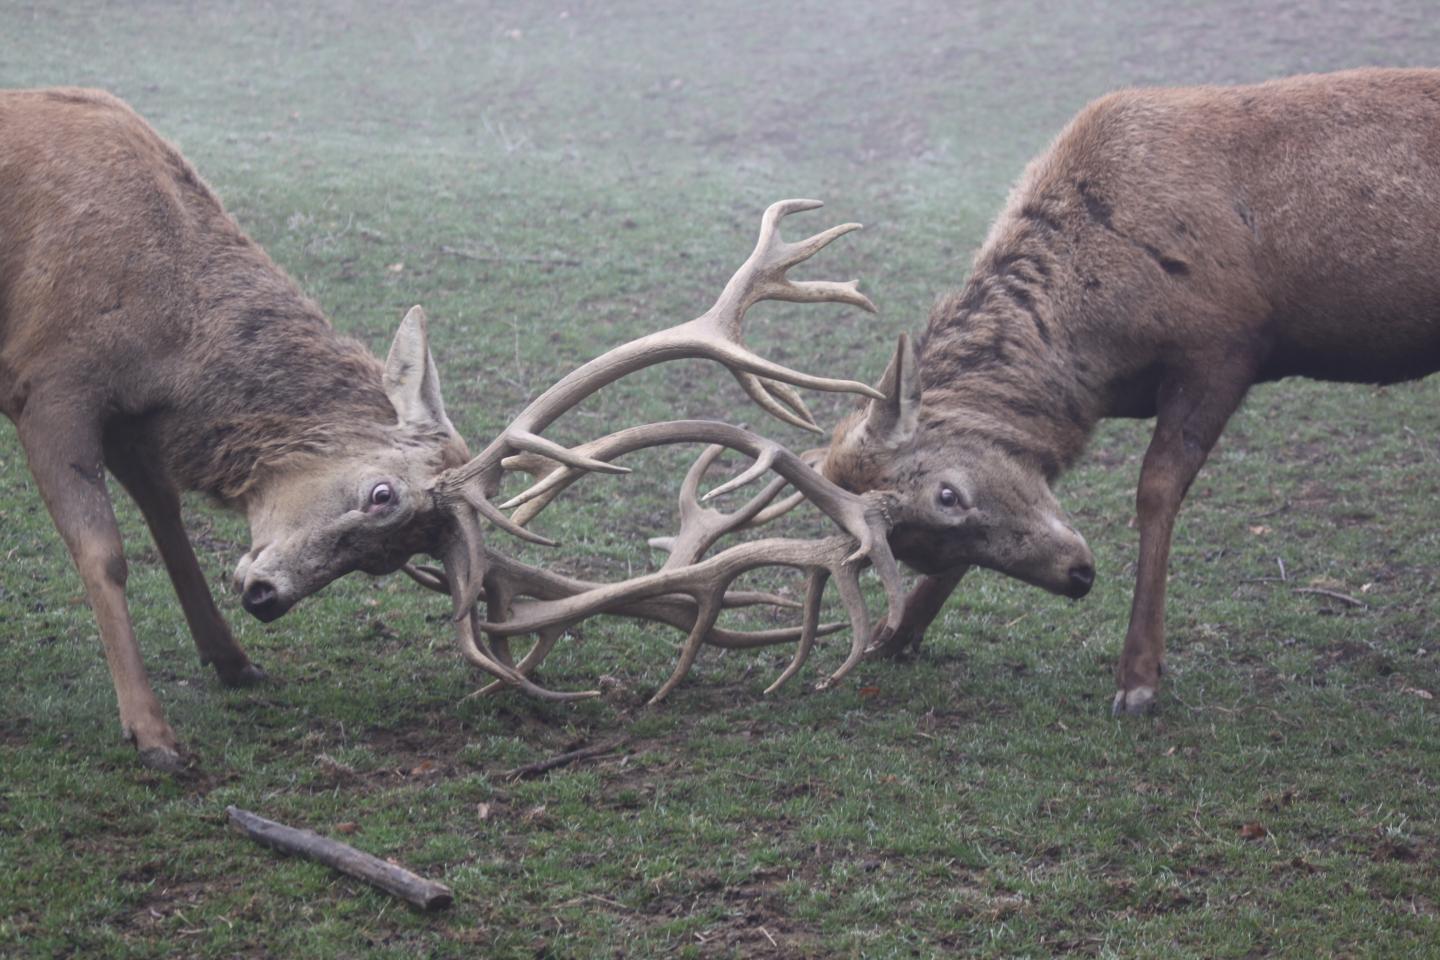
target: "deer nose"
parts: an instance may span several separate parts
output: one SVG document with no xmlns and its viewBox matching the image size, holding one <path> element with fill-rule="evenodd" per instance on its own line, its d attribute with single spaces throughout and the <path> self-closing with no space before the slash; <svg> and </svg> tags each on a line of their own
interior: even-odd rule
<svg viewBox="0 0 1440 960">
<path fill-rule="evenodd" d="M 277 618 L 285 612 L 285 608 L 275 587 L 267 581 L 256 580 L 245 587 L 241 598 L 243 608 L 262 622 L 269 622 Z"/>
<path fill-rule="evenodd" d="M 1069 597 L 1076 599 L 1083 597 L 1088 593 L 1093 585 L 1095 573 L 1093 566 L 1086 564 L 1077 564 L 1070 569 L 1068 574 L 1069 584 Z"/>
</svg>

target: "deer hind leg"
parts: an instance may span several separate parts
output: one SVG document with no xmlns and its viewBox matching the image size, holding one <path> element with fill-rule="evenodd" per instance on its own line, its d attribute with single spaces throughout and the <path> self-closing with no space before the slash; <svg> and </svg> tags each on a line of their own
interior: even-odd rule
<svg viewBox="0 0 1440 960">
<path fill-rule="evenodd" d="M 213 665 L 222 683 L 228 686 L 250 685 L 265 680 L 265 671 L 250 661 L 243 649 L 235 640 L 227 624 L 215 606 L 212 595 L 182 523 L 179 497 L 169 479 L 154 466 L 154 460 L 142 450 L 107 441 L 105 452 L 107 464 L 141 510 L 169 574 L 202 662 Z"/>
<path fill-rule="evenodd" d="M 1164 610 L 1169 553 L 1175 519 L 1185 494 L 1251 382 L 1248 371 L 1227 371 L 1217 363 L 1207 368 L 1213 373 L 1218 367 L 1226 374 L 1203 383 L 1184 380 L 1168 381 L 1159 392 L 1156 427 L 1142 465 L 1137 495 L 1137 509 L 1140 532 L 1140 551 L 1131 617 L 1117 671 L 1117 692 L 1112 707 L 1113 715 L 1146 713 L 1154 707 L 1164 656 Z M 1191 369 L 1208 369 L 1198 362 Z"/>
<path fill-rule="evenodd" d="M 127 568 L 121 539 L 105 483 L 98 431 L 61 411 L 46 412 L 33 397 L 18 422 L 21 441 L 40 492 L 82 578 L 95 617 L 116 692 L 123 734 L 135 744 L 143 764 L 165 770 L 179 770 L 182 766 L 174 734 L 151 687 L 134 636 L 125 595 Z"/>
<path fill-rule="evenodd" d="M 941 574 L 922 576 L 905 598 L 901 622 L 893 633 L 881 629 L 871 649 L 876 656 L 897 657 L 909 651 L 918 651 L 926 630 L 939 614 L 969 567 L 964 566 Z"/>
</svg>

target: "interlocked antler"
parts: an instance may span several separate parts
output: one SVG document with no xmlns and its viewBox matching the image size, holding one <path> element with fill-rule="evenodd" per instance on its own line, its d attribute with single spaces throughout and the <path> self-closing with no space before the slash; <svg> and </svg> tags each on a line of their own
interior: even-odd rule
<svg viewBox="0 0 1440 960">
<path fill-rule="evenodd" d="M 534 401 L 472 461 L 438 476 L 432 491 L 437 502 L 451 509 L 455 528 L 440 550 L 454 609 L 457 637 L 465 656 L 504 682 L 544 696 L 565 697 L 590 694 L 554 694 L 537 687 L 511 659 L 504 637 L 538 632 L 537 648 L 554 639 L 567 623 L 635 601 L 657 602 L 670 593 L 688 597 L 696 607 L 688 650 L 713 633 L 714 623 L 725 603 L 723 586 L 718 594 L 704 586 L 713 574 L 728 583 L 745 570 L 770 563 L 825 568 L 841 582 L 844 597 L 866 558 L 878 567 L 890 598 L 891 617 L 898 616 L 898 576 L 885 539 L 889 522 L 867 518 L 859 499 L 834 487 L 791 452 L 736 428 L 696 421 L 648 425 L 570 449 L 540 435 L 555 419 L 606 385 L 630 373 L 670 359 L 709 358 L 724 364 L 758 405 L 784 421 L 820 432 L 792 385 L 880 397 L 864 383 L 806 375 L 757 356 L 742 344 L 743 319 L 750 305 L 768 299 L 807 302 L 840 302 L 875 310 L 853 282 L 791 281 L 786 272 L 859 224 L 843 224 L 794 244 L 779 238 L 779 220 L 791 213 L 820 207 L 818 200 L 792 200 L 774 204 L 764 213 L 758 244 L 709 311 L 696 319 L 619 346 L 568 374 Z M 736 482 L 747 481 L 773 467 L 853 536 L 845 555 L 833 560 L 786 540 L 773 542 L 773 562 L 747 543 L 701 563 L 697 556 L 684 567 L 670 564 L 660 572 L 675 588 L 655 590 L 646 577 L 546 602 L 553 613 L 542 624 L 524 616 L 499 622 L 515 591 L 489 576 L 499 554 L 486 548 L 478 520 L 481 516 L 517 537 L 551 546 L 554 542 L 522 526 L 583 472 L 628 473 L 608 461 L 621 453 L 651 445 L 698 441 L 727 445 L 757 458 L 756 465 Z M 513 518 L 492 503 L 506 468 L 531 468 L 548 460 L 558 465 L 544 480 L 504 506 L 521 508 Z M 855 582 L 853 604 L 847 600 L 861 653 L 869 631 Z M 491 620 L 480 624 L 474 605 L 484 595 Z M 799 499 L 794 496 L 765 515 L 774 516 Z M 482 631 L 496 639 L 493 648 L 480 636 Z M 516 608 L 533 615 L 533 603 Z"/>
<path fill-rule="evenodd" d="M 486 591 L 480 598 L 493 611 L 510 610 L 510 601 L 500 598 L 522 596 L 548 600 L 572 597 L 600 588 L 605 584 L 570 578 L 523 562 L 494 551 L 487 551 L 490 572 L 486 582 L 497 588 L 494 603 Z M 616 604 L 605 612 L 613 615 L 662 623 L 688 633 L 694 628 L 697 610 L 692 598 L 679 594 Z M 728 649 L 751 649 L 802 640 L 801 626 L 751 631 L 736 631 L 715 626 L 705 638 L 706 643 Z M 508 649 L 508 637 L 491 637 L 491 646 L 497 660 L 507 664 L 526 677 L 531 677 L 565 631 L 568 624 L 551 626 L 537 632 L 537 641 L 517 664 L 510 659 Z M 762 592 L 728 591 L 724 600 L 726 609 L 760 605 L 799 607 L 797 602 Z M 451 589 L 444 571 L 425 565 L 407 565 L 404 570 L 421 585 L 445 594 Z M 816 636 L 829 635 L 844 627 L 841 623 L 822 624 L 814 631 Z M 497 680 L 478 693 L 490 694 L 508 685 L 507 681 Z"/>
<path fill-rule="evenodd" d="M 741 509 L 728 515 L 702 508 L 696 494 L 704 470 L 712 464 L 719 448 L 708 449 L 686 477 L 681 496 L 682 525 L 666 564 L 655 573 L 561 597 L 517 602 L 498 620 L 479 624 L 479 629 L 496 638 L 543 632 L 602 613 L 616 613 L 642 602 L 685 597 L 692 602 L 685 608 L 692 625 L 674 673 L 651 700 L 662 700 L 692 667 L 702 642 L 716 643 L 716 620 L 735 595 L 727 590 L 738 576 L 762 566 L 790 566 L 809 573 L 799 647 L 791 665 L 768 690 L 775 690 L 801 667 L 820 631 L 819 614 L 824 588 L 830 577 L 835 579 L 852 626 L 851 651 L 842 665 L 818 686 L 823 688 L 839 681 L 859 662 L 869 644 L 871 629 L 858 580 L 864 567 L 874 565 L 887 594 L 887 626 L 894 627 L 902 609 L 899 572 L 888 545 L 890 523 L 885 494 L 854 495 L 832 484 L 795 453 L 733 425 L 710 421 L 677 421 L 643 426 L 645 447 L 677 443 L 706 442 L 737 450 L 756 460 L 742 475 L 711 492 L 709 498 L 769 469 L 780 475 Z M 744 527 L 763 513 L 787 483 L 840 526 L 844 534 L 816 541 L 770 539 L 738 544 L 706 560 L 700 559 L 721 536 Z"/>
</svg>

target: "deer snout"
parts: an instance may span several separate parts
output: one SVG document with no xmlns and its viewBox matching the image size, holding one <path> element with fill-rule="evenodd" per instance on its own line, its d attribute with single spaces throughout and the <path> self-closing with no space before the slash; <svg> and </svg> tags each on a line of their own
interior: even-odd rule
<svg viewBox="0 0 1440 960">
<path fill-rule="evenodd" d="M 263 622 L 273 621 L 289 610 L 296 600 L 295 592 L 291 587 L 290 578 L 275 564 L 273 555 L 267 552 L 266 548 L 259 547 L 246 554 L 237 565 L 233 582 L 235 591 L 240 594 L 241 603 L 246 611 Z"/>
<path fill-rule="evenodd" d="M 1068 595 L 1073 599 L 1079 599 L 1085 596 L 1093 586 L 1095 575 L 1093 564 L 1089 563 L 1080 563 L 1071 567 L 1068 573 L 1069 583 Z"/>
<path fill-rule="evenodd" d="M 287 611 L 288 605 L 283 601 L 277 588 L 266 580 L 255 580 L 245 586 L 241 598 L 242 606 L 251 614 L 263 622 L 273 621 Z"/>
<path fill-rule="evenodd" d="M 1052 518 L 1050 522 L 1052 538 L 1050 542 L 1048 572 L 1042 585 L 1053 592 L 1077 600 L 1087 595 L 1094 585 L 1096 574 L 1094 557 L 1085 539 L 1067 522 L 1059 518 Z"/>
</svg>

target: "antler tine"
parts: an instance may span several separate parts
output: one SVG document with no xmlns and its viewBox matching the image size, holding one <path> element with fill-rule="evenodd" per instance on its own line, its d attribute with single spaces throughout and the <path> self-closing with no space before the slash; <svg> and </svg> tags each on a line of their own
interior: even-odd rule
<svg viewBox="0 0 1440 960">
<path fill-rule="evenodd" d="M 792 642 L 804 639 L 804 627 L 800 626 L 751 631 L 735 631 L 716 626 L 706 638 L 706 644 L 724 649 L 746 650 Z M 843 622 L 833 622 L 816 625 L 813 638 L 827 636 L 844 629 L 847 624 Z"/>
<path fill-rule="evenodd" d="M 515 584 L 511 578 L 495 570 L 493 566 L 488 570 L 483 586 L 485 600 L 486 618 L 495 620 L 507 618 L 515 595 Z M 510 648 L 510 637 L 499 636 L 492 638 L 478 638 L 482 645 L 488 644 L 487 654 L 505 666 L 514 669 L 515 663 Z"/>
<path fill-rule="evenodd" d="M 570 692 L 552 691 L 536 684 L 515 668 L 502 664 L 480 647 L 474 627 L 474 612 L 456 621 L 456 635 L 463 655 L 474 664 L 506 684 L 512 685 L 537 698 L 554 701 L 568 701 L 597 697 L 601 692 L 597 690 Z"/>
<path fill-rule="evenodd" d="M 434 591 L 444 593 L 449 593 L 449 580 L 442 569 L 430 565 L 409 563 L 408 562 L 401 567 L 404 573 L 421 586 Z"/>
<path fill-rule="evenodd" d="M 738 371 L 731 371 L 746 394 L 760 407 L 782 421 L 814 433 L 824 434 L 824 430 L 818 424 L 798 393 L 788 384 L 758 377 L 752 374 Z"/>
<path fill-rule="evenodd" d="M 706 345 L 706 356 L 719 362 L 734 370 L 760 375 L 771 380 L 826 392 L 841 392 L 856 393 L 872 399 L 884 399 L 875 388 L 857 381 L 816 376 L 802 373 L 761 357 L 739 344 L 729 340 L 707 338 L 700 341 Z"/>
<path fill-rule="evenodd" d="M 520 450 L 535 453 L 582 471 L 616 474 L 625 474 L 631 472 L 628 468 L 617 466 L 601 460 L 585 456 L 537 434 L 521 430 L 512 430 L 507 435 L 511 445 Z"/>
<path fill-rule="evenodd" d="M 750 520 L 745 529 L 762 527 L 792 510 L 807 499 L 806 494 L 802 491 L 796 491 L 782 500 L 767 507 Z M 800 455 L 800 459 L 812 468 L 818 470 L 828 451 L 828 447 L 810 449 Z"/>
<path fill-rule="evenodd" d="M 553 649 L 567 629 L 565 625 L 556 625 L 537 632 L 535 642 L 527 653 L 515 667 L 516 672 L 527 677 L 531 676 Z M 512 686 L 504 680 L 497 679 L 474 692 L 468 696 L 487 696 Z"/>
<path fill-rule="evenodd" d="M 871 630 L 868 614 L 858 580 L 859 567 L 848 560 L 837 570 L 832 570 L 841 598 L 852 624 L 852 645 L 846 660 L 829 676 L 816 684 L 816 690 L 825 690 L 842 680 L 864 656 L 869 644 Z"/>
<path fill-rule="evenodd" d="M 727 448 L 719 444 L 712 444 L 705 447 L 688 470 L 682 482 L 678 497 L 679 509 L 682 525 L 688 520 L 703 513 L 705 509 L 700 506 L 699 486 L 708 470 Z"/>
<path fill-rule="evenodd" d="M 703 451 L 687 473 L 679 495 L 680 530 L 668 547 L 669 556 L 661 569 L 671 569 L 695 563 L 723 536 L 746 525 L 776 497 L 789 483 L 784 477 L 777 477 L 741 508 L 728 514 L 704 507 L 703 502 L 751 480 L 770 469 L 777 455 L 777 448 L 770 446 L 761 448 L 754 464 L 738 476 L 701 497 L 697 497 L 699 485 L 705 474 L 726 448 L 723 444 L 712 444 Z"/>
<path fill-rule="evenodd" d="M 806 598 L 804 604 L 804 616 L 800 641 L 789 665 L 764 691 L 765 696 L 771 694 L 780 688 L 796 674 L 808 658 L 816 637 L 821 634 L 819 624 L 820 609 L 824 592 L 829 576 L 829 571 L 824 568 L 818 568 L 812 571 L 807 582 Z"/>
<path fill-rule="evenodd" d="M 874 304 L 856 289 L 856 282 L 808 281 L 790 281 L 785 275 L 790 268 L 808 259 L 839 237 L 862 227 L 858 223 L 848 223 L 836 226 L 799 242 L 787 243 L 780 237 L 779 226 L 782 219 L 792 213 L 823 207 L 823 202 L 816 200 L 787 200 L 774 203 L 764 213 L 758 240 L 752 254 L 731 279 L 707 316 L 737 340 L 745 312 L 755 303 L 768 299 L 810 302 L 831 301 L 847 303 L 875 313 Z"/>
<path fill-rule="evenodd" d="M 480 515 L 514 537 L 529 541 L 542 547 L 554 547 L 556 542 L 523 527 L 504 515 L 485 495 L 470 486 L 460 486 L 459 491 L 459 498 L 463 499 Z"/>
<path fill-rule="evenodd" d="M 649 700 L 648 705 L 658 704 L 682 681 L 693 665 L 706 636 L 715 625 L 721 611 L 721 603 L 714 593 L 696 597 L 699 607 L 694 626 L 687 637 L 682 649 L 680 657 L 671 675 Z M 722 597 L 727 582 L 720 588 L 719 592 Z"/>
<path fill-rule="evenodd" d="M 775 447 L 764 449 L 751 466 L 740 474 L 714 488 L 702 497 L 702 501 L 710 501 L 742 487 L 752 482 L 769 471 L 774 462 L 776 451 Z"/>
</svg>

